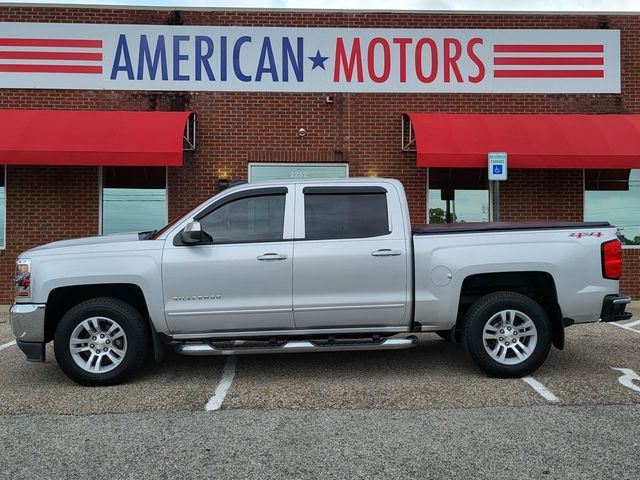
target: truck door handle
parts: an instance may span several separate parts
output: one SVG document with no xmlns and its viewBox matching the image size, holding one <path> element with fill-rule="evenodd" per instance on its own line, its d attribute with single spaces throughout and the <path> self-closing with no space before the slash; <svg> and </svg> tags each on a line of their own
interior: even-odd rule
<svg viewBox="0 0 640 480">
<path fill-rule="evenodd" d="M 258 256 L 257 259 L 261 261 L 263 261 L 284 260 L 288 258 L 288 256 L 284 254 L 272 253 L 265 253 L 265 254 Z"/>
<path fill-rule="evenodd" d="M 376 251 L 371 252 L 372 257 L 373 256 L 400 256 L 402 253 L 402 251 L 398 250 L 385 249 L 381 249 Z"/>
</svg>

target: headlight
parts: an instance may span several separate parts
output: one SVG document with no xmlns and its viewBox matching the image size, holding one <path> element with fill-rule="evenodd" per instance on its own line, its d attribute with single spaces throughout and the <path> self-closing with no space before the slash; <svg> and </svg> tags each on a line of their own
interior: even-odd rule
<svg viewBox="0 0 640 480">
<path fill-rule="evenodd" d="M 14 282 L 15 286 L 15 293 L 16 297 L 29 297 L 31 292 L 31 263 L 30 259 L 18 259 L 16 262 L 16 274 Z"/>
</svg>

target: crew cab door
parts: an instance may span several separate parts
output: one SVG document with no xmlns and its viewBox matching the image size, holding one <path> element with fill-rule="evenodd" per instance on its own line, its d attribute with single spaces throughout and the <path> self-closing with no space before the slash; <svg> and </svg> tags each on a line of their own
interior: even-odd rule
<svg viewBox="0 0 640 480">
<path fill-rule="evenodd" d="M 267 187 L 239 191 L 220 199 L 195 217 L 200 223 L 203 232 L 210 236 L 208 240 L 196 245 L 185 245 L 178 234 L 167 240 L 163 257 L 163 281 L 166 319 L 171 333 L 195 333 L 276 330 L 294 329 L 292 309 L 293 215 L 293 194 L 285 187 Z"/>
<path fill-rule="evenodd" d="M 408 300 L 408 255 L 400 205 L 397 192 L 390 193 L 384 186 L 308 186 L 298 185 L 296 196 L 296 239 L 294 247 L 293 300 L 295 322 L 298 329 L 408 327 L 410 314 L 406 308 Z"/>
</svg>

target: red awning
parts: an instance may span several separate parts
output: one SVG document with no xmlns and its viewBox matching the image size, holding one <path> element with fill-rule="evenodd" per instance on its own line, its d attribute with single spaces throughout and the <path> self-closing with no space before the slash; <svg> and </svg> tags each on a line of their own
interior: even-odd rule
<svg viewBox="0 0 640 480">
<path fill-rule="evenodd" d="M 186 123 L 192 112 L 160 112 L 41 110 L 0 110 L 0 164 L 122 166 L 181 166 L 183 162 L 183 137 Z"/>
<path fill-rule="evenodd" d="M 439 167 L 486 168 L 488 152 L 508 152 L 508 168 L 540 168 L 589 169 L 600 168 L 623 169 L 640 168 L 640 115 L 605 115 L 453 114 L 407 113 L 415 136 L 417 155 L 417 165 L 423 167 Z"/>
</svg>

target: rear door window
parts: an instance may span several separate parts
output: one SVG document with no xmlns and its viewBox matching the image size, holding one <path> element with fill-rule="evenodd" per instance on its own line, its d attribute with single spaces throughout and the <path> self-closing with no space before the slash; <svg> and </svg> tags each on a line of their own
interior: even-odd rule
<svg viewBox="0 0 640 480">
<path fill-rule="evenodd" d="M 385 235 L 390 233 L 389 226 L 386 193 L 384 189 L 363 188 L 359 190 L 352 187 L 343 193 L 338 189 L 320 188 L 305 188 L 305 238 L 310 240 L 356 238 L 365 238 Z"/>
</svg>

